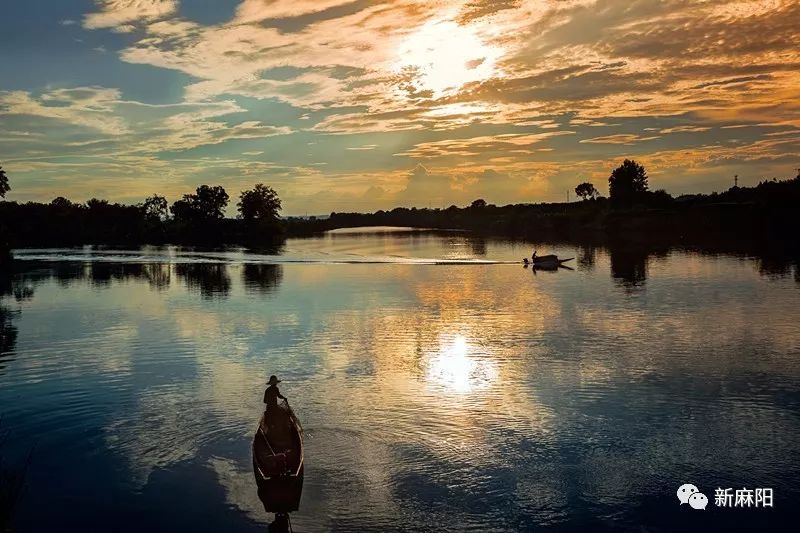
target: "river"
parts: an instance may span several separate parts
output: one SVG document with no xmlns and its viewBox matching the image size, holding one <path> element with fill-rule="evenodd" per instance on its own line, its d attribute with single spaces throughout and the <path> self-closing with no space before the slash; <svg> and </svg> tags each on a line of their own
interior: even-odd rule
<svg viewBox="0 0 800 533">
<path fill-rule="evenodd" d="M 473 237 L 463 233 L 411 232 L 349 233 L 288 241 L 278 252 L 201 251 L 162 247 L 122 250 L 92 248 L 15 251 L 18 261 L 0 280 L 0 406 L 6 463 L 18 462 L 33 450 L 16 521 L 19 531 L 265 531 L 270 519 L 257 499 L 249 448 L 261 409 L 265 380 L 273 373 L 304 425 L 306 445 L 305 487 L 299 511 L 291 516 L 295 531 L 490 531 L 647 529 L 759 527 L 767 520 L 797 521 L 800 469 L 800 276 L 797 263 L 779 266 L 758 258 L 669 249 L 654 255 L 633 250 L 569 245 L 538 245 L 539 252 L 575 258 L 568 269 L 536 271 L 519 264 L 535 245 Z M 772 488 L 774 508 L 725 509 L 714 504 L 716 488 Z M 705 512 L 679 504 L 675 490 L 684 483 L 694 483 L 710 500 Z"/>
</svg>

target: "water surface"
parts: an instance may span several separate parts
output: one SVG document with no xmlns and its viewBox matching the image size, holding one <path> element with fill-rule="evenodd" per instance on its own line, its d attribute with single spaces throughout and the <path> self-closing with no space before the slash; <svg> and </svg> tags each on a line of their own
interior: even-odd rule
<svg viewBox="0 0 800 533">
<path fill-rule="evenodd" d="M 259 417 L 264 381 L 274 372 L 306 429 L 307 469 L 301 510 L 291 518 L 296 531 L 436 530 L 441 531 L 585 530 L 759 527 L 767 520 L 794 520 L 800 470 L 800 360 L 800 287 L 796 265 L 773 265 L 759 259 L 674 250 L 653 255 L 624 248 L 540 246 L 540 252 L 576 258 L 572 270 L 532 271 L 517 263 L 533 245 L 480 239 L 461 234 L 387 233 L 372 235 L 353 233 L 290 241 L 280 251 L 190 251 L 173 248 L 26 250 L 1 283 L 0 406 L 12 459 L 36 446 L 18 518 L 19 531 L 112 530 L 264 531 L 270 519 L 258 501 L 250 463 L 250 441 Z M 775 509 L 726 510 L 713 507 L 715 487 L 773 487 Z M 696 484 L 712 501 L 704 515 L 678 505 L 675 490 L 687 481 Z"/>
</svg>

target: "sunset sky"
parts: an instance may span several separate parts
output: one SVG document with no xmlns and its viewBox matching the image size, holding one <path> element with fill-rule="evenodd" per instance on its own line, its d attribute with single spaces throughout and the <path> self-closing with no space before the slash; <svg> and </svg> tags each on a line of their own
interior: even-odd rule
<svg viewBox="0 0 800 533">
<path fill-rule="evenodd" d="M 627 156 L 646 165 L 653 187 L 675 194 L 728 189 L 737 173 L 742 186 L 767 178 L 793 178 L 800 161 L 800 1 L 546 0 L 385 1 L 349 0 L 42 0 L 4 3 L 0 43 L 0 160 L 14 187 L 7 199 L 48 201 L 58 195 L 81 201 L 95 196 L 131 203 L 157 192 L 173 200 L 202 183 L 223 185 L 231 196 L 259 181 L 273 186 L 284 200 L 284 214 L 383 209 L 399 205 L 442 207 L 465 204 L 479 197 L 498 204 L 563 200 L 579 181 L 591 181 L 606 195 L 608 173 Z"/>
</svg>

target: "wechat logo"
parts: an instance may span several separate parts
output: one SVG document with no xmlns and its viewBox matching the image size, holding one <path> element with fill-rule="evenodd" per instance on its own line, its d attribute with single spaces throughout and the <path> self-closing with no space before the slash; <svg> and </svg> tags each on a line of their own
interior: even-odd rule
<svg viewBox="0 0 800 533">
<path fill-rule="evenodd" d="M 677 496 L 681 505 L 688 503 L 693 509 L 701 510 L 705 510 L 708 503 L 708 498 L 703 494 L 699 490 L 694 484 L 682 484 L 677 491 Z"/>
</svg>

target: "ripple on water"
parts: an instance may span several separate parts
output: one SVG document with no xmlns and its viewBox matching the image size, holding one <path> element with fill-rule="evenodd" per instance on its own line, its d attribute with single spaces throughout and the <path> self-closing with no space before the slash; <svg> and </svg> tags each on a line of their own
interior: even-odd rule
<svg viewBox="0 0 800 533">
<path fill-rule="evenodd" d="M 548 526 L 587 529 L 598 524 L 624 528 L 642 523 L 645 504 L 674 493 L 674 478 L 704 486 L 756 484 L 775 487 L 788 501 L 795 497 L 800 436 L 796 312 L 800 297 L 793 280 L 763 279 L 747 263 L 687 254 L 668 256 L 635 283 L 623 283 L 614 251 L 597 251 L 595 263 L 545 277 L 511 266 L 427 266 L 426 259 L 510 261 L 520 255 L 520 246 L 490 243 L 482 252 L 463 239 L 373 240 L 338 237 L 289 243 L 280 272 L 261 285 L 245 278 L 242 262 L 273 262 L 275 257 L 243 251 L 199 252 L 173 250 L 21 252 L 51 256 L 53 268 L 39 264 L 25 282 L 33 291 L 7 316 L 18 334 L 0 372 L 3 424 L 12 429 L 13 446 L 36 442 L 45 459 L 31 466 L 34 481 L 59 477 L 90 513 L 99 506 L 123 515 L 142 493 L 158 494 L 150 512 L 170 519 L 187 508 L 181 496 L 221 516 L 235 507 L 254 513 L 250 447 L 266 376 L 276 373 L 306 428 L 307 466 L 302 510 L 293 519 L 296 531 L 357 530 L 516 531 Z M 45 531 L 38 502 L 47 501 L 48 515 L 60 519 L 84 512 L 35 482 L 22 516 Z M 89 268 L 101 262 L 166 262 L 159 284 L 136 268 Z M 201 268 L 177 276 L 175 262 L 212 265 L 210 282 Z M 80 260 L 80 268 L 56 268 L 70 253 Z M 331 265 L 376 260 L 393 264 Z M 577 249 L 555 249 L 556 253 L 578 257 Z M 189 473 L 212 472 L 208 482 Z"/>
</svg>

